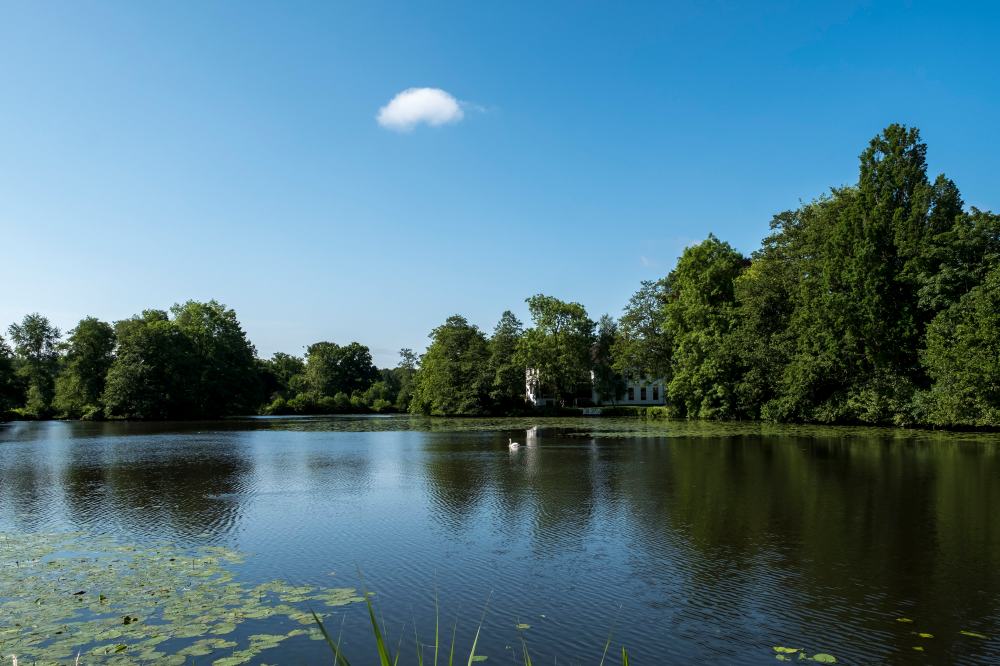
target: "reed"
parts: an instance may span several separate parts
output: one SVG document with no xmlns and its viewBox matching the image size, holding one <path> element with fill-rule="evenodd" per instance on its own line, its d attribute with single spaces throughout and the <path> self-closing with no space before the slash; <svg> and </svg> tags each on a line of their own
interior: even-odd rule
<svg viewBox="0 0 1000 666">
<path fill-rule="evenodd" d="M 379 666 L 398 666 L 401 651 L 399 646 L 394 653 L 387 642 L 385 632 L 376 617 L 375 607 L 366 589 L 364 593 L 372 633 L 379 658 Z M 424 666 L 424 648 L 434 647 L 433 666 L 438 666 L 438 662 L 443 646 L 441 642 L 439 602 L 435 594 L 435 624 L 433 644 L 422 644 L 414 625 L 414 639 L 418 666 Z M 311 612 L 314 620 L 332 653 L 334 666 L 352 666 L 341 649 L 341 635 L 334 641 L 317 613 Z M 492 591 L 483 609 L 468 655 L 466 666 L 471 666 L 484 657 L 477 659 L 476 650 L 492 595 Z M 455 661 L 457 618 L 452 628 L 450 643 L 447 647 L 447 666 L 454 666 Z M 532 666 L 533 662 L 523 633 L 519 632 L 522 662 L 523 666 Z M 614 635 L 614 622 L 604 644 L 599 666 L 604 666 Z M 630 660 L 624 645 L 621 649 L 621 666 L 628 666 Z"/>
</svg>

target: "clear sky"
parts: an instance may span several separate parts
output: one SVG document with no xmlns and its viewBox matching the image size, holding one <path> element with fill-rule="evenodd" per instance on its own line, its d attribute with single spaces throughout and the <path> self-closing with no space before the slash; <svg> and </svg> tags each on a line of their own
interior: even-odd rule
<svg viewBox="0 0 1000 666">
<path fill-rule="evenodd" d="M 507 307 L 526 319 L 524 299 L 537 291 L 585 304 L 593 317 L 618 313 L 640 281 L 665 275 L 684 246 L 713 232 L 746 253 L 757 247 L 773 214 L 856 179 L 856 159 L 870 137 L 891 121 L 919 126 L 928 145 L 930 168 L 955 178 L 968 205 L 1000 209 L 1000 48 L 1000 4 L 983 2 L 567 3 L 193 2 L 50 2 L 0 3 L 0 326 L 38 310 L 66 330 L 88 314 L 112 321 L 188 299 L 217 299 L 234 308 L 261 354 L 300 352 L 312 341 L 364 342 L 382 366 L 394 364 L 398 347 L 424 348 L 430 329 L 457 312 L 488 330 Z M 456 100 L 458 112 L 406 131 L 375 119 L 395 95 L 411 87 L 438 87 Z"/>
</svg>

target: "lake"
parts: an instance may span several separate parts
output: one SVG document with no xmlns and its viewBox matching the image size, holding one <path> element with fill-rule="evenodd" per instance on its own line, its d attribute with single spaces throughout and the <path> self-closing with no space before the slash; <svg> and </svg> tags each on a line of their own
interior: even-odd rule
<svg viewBox="0 0 1000 666">
<path fill-rule="evenodd" d="M 852 428 L 824 428 L 612 419 L 438 419 L 377 417 L 252 418 L 200 423 L 0 423 L 0 652 L 64 664 L 82 650 L 81 663 L 330 663 L 328 648 L 314 637 L 308 610 L 320 611 L 355 665 L 376 662 L 362 589 L 369 590 L 395 647 L 401 641 L 403 663 L 416 663 L 415 627 L 423 643 L 433 640 L 437 597 L 445 643 L 457 616 L 457 655 L 464 664 L 485 606 L 486 615 L 476 652 L 491 664 L 520 663 L 523 638 L 535 663 L 598 664 L 608 634 L 612 634 L 608 663 L 619 664 L 620 644 L 628 647 L 632 663 L 774 663 L 777 657 L 831 655 L 840 663 L 1000 663 L 1000 436 Z"/>
</svg>

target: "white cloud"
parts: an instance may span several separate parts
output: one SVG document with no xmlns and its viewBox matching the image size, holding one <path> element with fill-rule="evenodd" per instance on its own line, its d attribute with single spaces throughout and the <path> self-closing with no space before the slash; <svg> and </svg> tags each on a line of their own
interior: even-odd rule
<svg viewBox="0 0 1000 666">
<path fill-rule="evenodd" d="M 410 88 L 399 93 L 386 105 L 379 110 L 377 121 L 383 127 L 397 131 L 406 132 L 423 123 L 433 126 L 459 122 L 465 115 L 458 100 L 445 91 L 437 88 Z"/>
</svg>

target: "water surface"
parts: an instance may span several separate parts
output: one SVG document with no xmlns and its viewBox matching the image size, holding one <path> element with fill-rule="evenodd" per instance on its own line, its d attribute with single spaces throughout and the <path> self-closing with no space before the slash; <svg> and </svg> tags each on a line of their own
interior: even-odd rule
<svg viewBox="0 0 1000 666">
<path fill-rule="evenodd" d="M 296 586 L 360 587 L 359 566 L 395 638 L 405 630 L 404 660 L 414 660 L 413 623 L 426 641 L 433 633 L 435 587 L 445 621 L 459 614 L 459 644 L 466 650 L 486 599 L 490 604 L 478 652 L 494 663 L 519 663 L 518 623 L 537 663 L 597 663 L 607 634 L 614 627 L 614 645 L 627 644 L 635 663 L 774 663 L 776 645 L 835 655 L 839 663 L 1000 663 L 1000 437 L 852 428 L 819 428 L 598 419 L 431 420 L 411 417 L 243 418 L 212 423 L 0 423 L 0 529 L 6 536 L 70 533 L 133 545 L 170 544 L 179 550 L 224 547 L 246 556 L 233 575 L 248 586 L 278 579 Z M 343 623 L 346 649 L 363 665 L 373 654 L 362 603 L 335 609 L 330 619 Z M 300 635 L 264 652 L 251 663 L 300 663 L 325 657 L 321 644 Z M 508 437 L 523 444 L 515 453 L 507 450 Z"/>
</svg>

